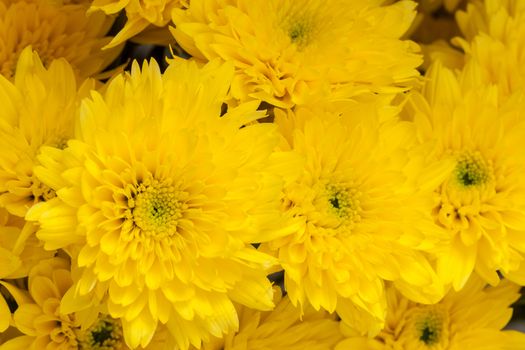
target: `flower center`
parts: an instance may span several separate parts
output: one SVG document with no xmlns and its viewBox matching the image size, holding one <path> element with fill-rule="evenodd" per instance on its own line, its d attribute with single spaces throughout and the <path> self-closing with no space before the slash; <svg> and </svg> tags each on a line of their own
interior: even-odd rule
<svg viewBox="0 0 525 350">
<path fill-rule="evenodd" d="M 360 194 L 356 189 L 347 187 L 337 184 L 328 184 L 326 187 L 326 196 L 328 200 L 328 206 L 330 211 L 347 224 L 353 224 L 361 220 L 360 214 L 361 210 L 359 198 Z"/>
<path fill-rule="evenodd" d="M 456 166 L 450 177 L 441 185 L 437 191 L 440 199 L 439 205 L 434 209 L 434 216 L 438 223 L 454 232 L 466 231 L 470 226 L 471 221 L 476 219 L 479 215 L 479 209 L 482 203 L 491 197 L 495 192 L 492 162 L 484 159 L 478 151 L 465 151 L 455 155 L 456 157 Z"/>
<path fill-rule="evenodd" d="M 450 338 L 450 319 L 449 310 L 442 304 L 426 305 L 422 305 L 411 303 L 401 303 L 395 311 L 389 318 L 385 326 L 376 339 L 387 345 L 388 349 L 398 349 L 421 350 L 427 349 L 438 350 L 444 350 L 449 348 Z"/>
<path fill-rule="evenodd" d="M 144 182 L 138 186 L 133 208 L 133 218 L 136 225 L 141 228 L 144 233 L 160 238 L 174 235 L 178 225 L 178 221 L 181 217 L 186 206 L 182 201 L 185 193 L 177 190 L 170 180 L 161 182 L 155 180 Z"/>
<path fill-rule="evenodd" d="M 294 43 L 300 51 L 310 43 L 318 28 L 316 19 L 318 11 L 316 7 L 307 6 L 292 3 L 290 7 L 286 8 L 286 6 L 279 10 L 280 15 L 279 16 L 281 27 L 293 45 Z"/>
<path fill-rule="evenodd" d="M 414 310 L 414 314 L 413 322 L 411 327 L 413 332 L 414 340 L 424 346 L 431 347 L 448 343 L 447 336 L 448 332 L 446 328 L 448 322 L 444 311 L 437 306 L 425 306 L 423 307 L 419 307 Z"/>
<path fill-rule="evenodd" d="M 484 184 L 490 180 L 490 167 L 477 151 L 472 153 L 465 153 L 459 156 L 455 171 L 455 175 L 458 185 L 468 188 Z"/>
<path fill-rule="evenodd" d="M 288 31 L 288 35 L 291 41 L 296 44 L 300 47 L 304 47 L 308 43 L 311 33 L 310 29 L 311 25 L 305 20 L 300 20 L 293 23 L 290 27 Z"/>
<path fill-rule="evenodd" d="M 122 327 L 118 321 L 108 316 L 107 316 L 100 319 L 84 333 L 82 333 L 79 337 L 80 350 L 113 350 L 122 349 L 123 341 Z"/>
<path fill-rule="evenodd" d="M 436 323 L 434 319 L 426 319 L 419 330 L 420 333 L 419 340 L 427 345 L 432 345 L 439 342 L 439 338 L 441 333 L 440 325 Z"/>
<path fill-rule="evenodd" d="M 55 197 L 56 197 L 56 192 L 51 188 L 43 183 L 42 183 L 34 176 L 32 177 L 32 183 L 33 181 L 31 188 L 32 192 L 32 196 L 31 196 L 34 202 L 47 201 Z"/>
<path fill-rule="evenodd" d="M 55 135 L 45 144 L 49 144 L 47 145 L 58 148 L 63 150 L 64 149 L 67 147 L 67 143 L 69 139 L 69 138 L 62 136 Z"/>
</svg>

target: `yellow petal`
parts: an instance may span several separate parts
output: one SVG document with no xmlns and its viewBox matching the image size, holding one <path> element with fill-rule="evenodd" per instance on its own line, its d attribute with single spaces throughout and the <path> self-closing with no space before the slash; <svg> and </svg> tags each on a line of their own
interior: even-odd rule
<svg viewBox="0 0 525 350">
<path fill-rule="evenodd" d="M 131 321 L 128 321 L 124 319 L 122 321 L 122 325 L 124 336 L 125 341 L 128 346 L 133 349 L 137 348 L 139 346 L 146 347 L 150 342 L 154 334 L 157 327 L 157 320 L 152 318 L 149 312 L 143 312 L 140 316 Z"/>
</svg>

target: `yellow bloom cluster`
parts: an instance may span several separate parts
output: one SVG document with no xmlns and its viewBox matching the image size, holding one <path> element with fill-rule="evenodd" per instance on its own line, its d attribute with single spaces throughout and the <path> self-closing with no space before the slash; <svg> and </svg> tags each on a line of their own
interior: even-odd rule
<svg viewBox="0 0 525 350">
<path fill-rule="evenodd" d="M 525 162 L 525 4 L 520 0 L 297 0 L 93 0 L 0 0 L 0 315 L 0 350 L 304 350 L 450 350 L 479 349 L 524 350 L 525 332 L 504 329 L 509 322 L 518 329 L 520 288 L 525 285 Z"/>
<path fill-rule="evenodd" d="M 399 349 L 412 350 L 439 349 L 523 349 L 523 334 L 510 330 L 501 330 L 508 322 L 512 312 L 509 306 L 520 297 L 519 287 L 508 281 L 503 281 L 496 287 L 485 287 L 484 283 L 477 277 L 473 277 L 460 292 L 451 291 L 438 303 L 431 305 L 424 305 L 412 302 L 401 295 L 392 288 L 387 289 L 388 311 L 387 325 L 374 339 L 363 337 L 354 336 L 351 329 L 344 329 L 342 333 L 348 333 L 349 337 L 338 344 L 334 350 L 354 349 L 359 350 L 395 350 Z"/>
<path fill-rule="evenodd" d="M 1 0 L 0 5 L 0 73 L 8 79 L 12 79 L 20 53 L 24 48 L 30 45 L 37 51 L 41 60 L 47 67 L 54 59 L 65 58 L 80 78 L 86 78 L 101 72 L 120 52 L 118 47 L 103 52 L 102 48 L 110 42 L 111 38 L 106 35 L 113 21 L 99 13 L 86 14 L 87 6 L 81 2 L 77 4 L 58 4 L 51 0 Z"/>
<path fill-rule="evenodd" d="M 418 74 L 415 68 L 421 63 L 417 45 L 413 42 L 399 39 L 407 30 L 415 15 L 415 2 L 403 1 L 387 6 L 381 6 L 384 1 L 356 0 L 352 1 L 330 0 L 322 2 L 315 0 L 294 1 L 268 0 L 192 0 L 188 9 L 172 11 L 175 25 L 172 31 L 179 44 L 198 61 L 217 60 L 232 62 L 237 70 L 232 89 L 232 96 L 238 100 L 258 99 L 280 107 L 290 107 L 320 98 L 319 94 L 331 94 L 330 99 L 344 99 L 368 92 L 392 93 L 405 90 L 414 83 Z"/>
</svg>

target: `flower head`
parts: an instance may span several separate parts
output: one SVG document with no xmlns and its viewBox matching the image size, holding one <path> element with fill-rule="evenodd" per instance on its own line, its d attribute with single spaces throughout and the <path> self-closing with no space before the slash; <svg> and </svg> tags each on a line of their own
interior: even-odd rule
<svg viewBox="0 0 525 350">
<path fill-rule="evenodd" d="M 204 350 L 260 350 L 264 349 L 297 350 L 305 349 L 314 350 L 325 350 L 332 349 L 337 342 L 341 340 L 342 336 L 339 327 L 339 323 L 334 316 L 322 311 L 315 311 L 309 305 L 305 308 L 304 313 L 292 305 L 287 295 L 283 297 L 280 288 L 274 288 L 274 296 L 275 308 L 271 311 L 262 312 L 244 307 L 238 307 L 239 319 L 239 330 L 225 335 L 224 339 L 215 339 L 211 342 L 204 344 Z"/>
<path fill-rule="evenodd" d="M 27 291 L 11 285 L 7 285 L 15 297 L 18 306 L 14 314 L 14 324 L 22 334 L 12 338 L 3 345 L 6 349 L 28 349 L 33 350 L 54 348 L 59 349 L 102 350 L 129 350 L 124 341 L 121 322 L 104 313 L 100 313 L 101 308 L 95 306 L 85 312 L 73 313 L 64 312 L 60 306 L 61 301 L 73 283 L 72 274 L 67 259 L 54 257 L 50 259 L 43 259 L 33 267 L 29 275 Z M 159 347 L 149 347 L 146 349 L 159 349 Z"/>
<path fill-rule="evenodd" d="M 114 38 L 106 45 L 105 49 L 111 48 L 121 44 L 127 40 L 147 30 L 154 30 L 158 27 L 165 27 L 171 20 L 171 13 L 173 9 L 178 8 L 184 9 L 188 7 L 189 0 L 163 0 L 159 1 L 153 0 L 94 0 L 91 5 L 91 10 L 100 10 L 109 15 L 113 15 L 125 10 L 127 20 L 124 26 Z M 167 29 L 163 35 L 169 36 Z"/>
<path fill-rule="evenodd" d="M 522 175 L 525 170 L 525 160 L 522 150 L 525 137 L 525 127 L 523 117 L 523 95 L 518 95 L 502 102 L 498 97 L 498 90 L 492 87 L 483 88 L 471 82 L 468 65 L 459 80 L 451 71 L 436 63 L 428 73 L 428 82 L 421 95 L 415 93 L 410 101 L 415 108 L 412 116 L 418 128 L 421 140 L 431 145 L 428 155 L 429 160 L 443 163 L 452 162 L 446 178 L 435 177 L 435 199 L 433 207 L 428 209 L 433 213 L 435 223 L 448 231 L 446 238 L 449 242 L 443 250 L 437 253 L 437 263 L 438 271 L 446 282 L 451 282 L 456 289 L 460 289 L 474 270 L 492 285 L 499 282 L 498 272 L 525 284 L 525 267 L 522 263 L 524 251 L 523 240 L 525 217 L 525 183 Z"/>
<path fill-rule="evenodd" d="M 5 281 L 26 277 L 29 271 L 34 265 L 38 264 L 40 260 L 52 257 L 54 253 L 53 251 L 45 251 L 43 248 L 43 243 L 38 240 L 35 235 L 36 229 L 34 223 L 27 222 L 21 218 L 9 214 L 4 208 L 0 208 L 0 332 L 4 332 L 8 327 L 12 312 L 16 304 L 10 293 L 9 286 Z"/>
<path fill-rule="evenodd" d="M 366 332 L 374 333 L 381 329 L 386 309 L 383 285 L 385 280 L 395 281 L 398 287 L 413 298 L 427 302 L 438 299 L 442 293 L 439 283 L 423 251 L 431 247 L 435 240 L 430 215 L 423 212 L 421 207 L 431 196 L 417 191 L 412 182 L 419 174 L 418 167 L 409 166 L 408 150 L 415 142 L 415 135 L 409 124 L 393 119 L 380 124 L 374 112 L 364 110 L 349 114 L 319 110 L 298 109 L 295 113 L 276 112 L 276 120 L 287 140 L 285 147 L 291 148 L 306 159 L 300 175 L 285 186 L 284 211 L 298 221 L 300 226 L 293 234 L 269 242 L 264 248 L 277 253 L 285 272 L 285 287 L 292 302 L 300 305 L 311 303 L 314 308 L 337 312 L 343 320 Z"/>
<path fill-rule="evenodd" d="M 172 31 L 179 44 L 196 59 L 204 61 L 218 58 L 233 63 L 236 69 L 236 76 L 232 89 L 233 97 L 241 100 L 259 99 L 280 107 L 290 107 L 296 104 L 304 104 L 320 93 L 332 93 L 331 99 L 348 98 L 367 92 L 381 93 L 403 91 L 411 85 L 418 75 L 416 68 L 421 62 L 416 43 L 399 39 L 410 25 L 415 15 L 415 3 L 407 0 L 383 6 L 381 1 L 304 0 L 300 1 L 263 0 L 213 1 L 192 0 L 187 10 L 173 10 L 173 20 L 176 26 Z"/>
<path fill-rule="evenodd" d="M 265 114 L 255 111 L 258 103 L 243 104 L 221 116 L 221 106 L 226 96 L 233 73 L 231 67 L 211 64 L 201 70 L 191 63 L 174 64 L 162 75 L 155 61 L 141 68 L 135 62 L 130 74 L 118 76 L 110 82 L 104 95 L 95 92 L 83 103 L 77 140 L 70 141 L 65 150 L 46 148 L 42 153 L 40 166 L 36 168 L 37 174 L 53 174 L 42 179 L 60 179 L 49 183 L 58 196 L 33 208 L 27 217 L 40 222 L 38 237 L 44 241 L 47 248 L 66 248 L 81 270 L 70 293 L 61 302 L 66 311 L 84 308 L 83 300 L 93 298 L 107 304 L 110 317 L 121 319 L 125 341 L 132 348 L 149 343 L 159 323 L 166 325 L 181 349 L 187 349 L 190 343 L 197 346 L 212 335 L 219 337 L 238 328 L 238 320 L 232 301 L 258 309 L 271 309 L 273 291 L 264 271 L 275 262 L 271 257 L 256 250 L 251 244 L 282 236 L 290 230 L 281 218 L 280 205 L 282 182 L 278 170 L 293 167 L 296 162 L 290 154 L 272 152 L 279 140 L 275 125 L 253 123 Z"/>
<path fill-rule="evenodd" d="M 101 48 L 109 42 L 110 38 L 105 36 L 111 26 L 112 20 L 107 18 L 102 14 L 86 14 L 87 7 L 82 4 L 59 5 L 47 0 L 31 0 L 15 1 L 1 0 L 0 5 L 0 56 L 0 74 L 9 79 L 13 77 L 18 58 L 25 47 L 30 46 L 36 51 L 46 67 L 55 59 L 64 58 L 71 64 L 77 76 L 83 79 L 100 73 L 120 52 L 118 48 L 102 52 Z"/>
<path fill-rule="evenodd" d="M 424 305 L 412 302 L 401 295 L 392 288 L 387 288 L 388 308 L 386 326 L 375 339 L 357 337 L 348 329 L 349 337 L 338 344 L 336 350 L 350 349 L 363 350 L 443 350 L 466 349 L 500 349 L 517 350 L 522 348 L 525 340 L 525 334 L 514 331 L 501 331 L 511 318 L 512 312 L 510 305 L 520 297 L 518 286 L 506 280 L 496 287 L 487 287 L 479 277 L 474 276 L 460 292 L 450 291 L 439 303 L 432 305 Z"/>
<path fill-rule="evenodd" d="M 508 97 L 524 88 L 525 60 L 522 53 L 525 47 L 525 5 L 522 1 L 508 0 L 474 0 L 468 2 L 466 9 L 456 11 L 456 22 L 463 35 L 454 38 L 451 43 L 462 51 L 460 51 L 442 43 L 438 45 L 430 45 L 427 50 L 432 60 L 441 60 L 447 67 L 461 70 L 468 66 L 471 74 L 476 75 L 478 85 L 482 87 L 488 85 L 498 85 L 498 91 L 502 98 Z"/>
<path fill-rule="evenodd" d="M 29 47 L 20 54 L 14 84 L 0 75 L 1 104 L 5 107 L 0 115 L 0 206 L 5 207 L 10 213 L 23 217 L 34 203 L 47 200 L 55 196 L 54 191 L 35 176 L 32 168 L 39 163 L 36 158 L 43 146 L 49 146 L 57 148 L 64 148 L 68 140 L 73 136 L 76 117 L 79 105 L 80 97 L 87 94 L 91 85 L 89 81 L 78 89 L 72 67 L 64 60 L 57 60 L 50 63 L 46 70 L 38 55 Z"/>
</svg>

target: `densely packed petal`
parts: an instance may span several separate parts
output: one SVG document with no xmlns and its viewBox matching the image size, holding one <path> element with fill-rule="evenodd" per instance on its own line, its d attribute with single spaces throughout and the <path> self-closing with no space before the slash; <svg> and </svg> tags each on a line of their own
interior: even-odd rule
<svg viewBox="0 0 525 350">
<path fill-rule="evenodd" d="M 283 147 L 292 149 L 306 159 L 298 177 L 289 180 L 285 188 L 284 211 L 300 223 L 300 227 L 291 235 L 271 241 L 264 247 L 277 254 L 285 271 L 285 287 L 293 304 L 311 303 L 315 309 L 322 308 L 330 312 L 337 311 L 342 319 L 365 332 L 379 331 L 383 325 L 386 307 L 383 286 L 384 280 L 395 281 L 399 288 L 413 297 L 428 303 L 441 297 L 441 286 L 424 252 L 433 248 L 439 234 L 439 229 L 433 229 L 430 214 L 421 209 L 431 203 L 430 192 L 420 191 L 415 181 L 422 171 L 410 158 L 411 146 L 416 144 L 415 133 L 411 124 L 394 119 L 381 123 L 373 108 L 352 111 L 357 113 L 313 111 L 304 108 L 292 113 L 276 112 L 276 121 L 287 141 Z"/>
<path fill-rule="evenodd" d="M 173 33 L 179 44 L 197 60 L 204 61 L 218 58 L 233 63 L 236 69 L 236 75 L 232 87 L 233 96 L 241 100 L 260 99 L 280 107 L 291 107 L 296 104 L 303 104 L 312 99 L 318 98 L 317 93 L 334 94 L 333 98 L 347 98 L 357 96 L 365 92 L 388 93 L 403 91 L 412 85 L 419 74 L 415 68 L 421 63 L 416 43 L 399 39 L 408 28 L 415 14 L 413 1 L 403 1 L 390 5 L 383 5 L 384 1 L 348 1 L 332 0 L 323 2 L 315 0 L 289 1 L 267 0 L 242 0 L 220 1 L 192 0 L 188 9 L 173 11 L 174 28 Z"/>
<path fill-rule="evenodd" d="M 335 350 L 353 349 L 360 350 L 421 350 L 434 349 L 438 350 L 481 349 L 498 349 L 515 350 L 522 349 L 525 342 L 525 334 L 514 331 L 502 330 L 508 322 L 512 314 L 512 310 L 509 306 L 519 298 L 519 286 L 506 280 L 496 287 L 488 287 L 478 276 L 473 276 L 461 291 L 457 292 L 453 291 L 449 292 L 440 302 L 433 305 L 424 305 L 415 303 L 407 299 L 391 288 L 387 289 L 388 299 L 388 313 L 386 326 L 375 339 L 354 336 L 350 330 L 348 338 L 336 345 Z"/>
<path fill-rule="evenodd" d="M 91 9 L 95 12 L 101 11 L 108 15 L 114 15 L 125 9 L 127 19 L 125 24 L 119 31 L 117 35 L 106 45 L 105 49 L 111 48 L 121 44 L 127 40 L 153 27 L 165 27 L 171 20 L 171 11 L 176 8 L 180 8 L 184 9 L 188 7 L 189 0 L 118 0 L 94 0 L 91 5 Z M 166 29 L 167 36 L 169 34 Z"/>
<path fill-rule="evenodd" d="M 455 166 L 451 168 L 448 176 L 436 185 L 434 206 L 428 209 L 434 216 L 435 223 L 448 231 L 447 238 L 450 242 L 445 249 L 438 252 L 436 256 L 438 271 L 446 282 L 451 282 L 457 290 L 463 287 L 473 270 L 491 284 L 497 284 L 500 278 L 498 272 L 512 277 L 524 284 L 523 244 L 525 212 L 525 183 L 522 178 L 525 167 L 525 159 L 522 151 L 525 138 L 525 126 L 523 116 L 523 95 L 518 95 L 511 99 L 500 100 L 496 87 L 479 88 L 471 82 L 468 68 L 459 80 L 452 71 L 437 64 L 428 73 L 429 80 L 422 93 L 413 95 L 411 100 L 414 110 L 412 115 L 421 138 L 431 146 L 428 156 L 428 162 L 454 162 Z"/>
<path fill-rule="evenodd" d="M 525 0 L 0 0 L 0 350 L 456 350 L 524 350 L 525 341 L 523 330 L 525 271 L 525 60 Z"/>
<path fill-rule="evenodd" d="M 41 165 L 35 169 L 42 181 L 56 191 L 57 197 L 34 207 L 28 215 L 41 224 L 37 235 L 49 249 L 63 248 L 69 252 L 82 271 L 62 305 L 69 310 L 86 308 L 83 299 L 96 298 L 107 304 L 109 315 L 122 320 L 125 341 L 130 347 L 147 346 L 159 324 L 166 324 L 182 350 L 191 344 L 197 346 L 204 339 L 238 329 L 238 319 L 232 301 L 263 310 L 272 308 L 272 289 L 264 271 L 274 263 L 271 257 L 257 251 L 249 244 L 265 241 L 288 233 L 287 224 L 281 219 L 279 206 L 282 183 L 278 173 L 267 170 L 286 166 L 294 157 L 272 152 L 279 139 L 274 125 L 255 123 L 264 114 L 255 111 L 256 104 L 243 104 L 221 116 L 221 107 L 234 71 L 230 66 L 209 65 L 200 71 L 194 64 L 184 63 L 172 66 L 162 76 L 154 60 L 141 69 L 135 63 L 130 74 L 119 76 L 110 83 L 104 96 L 95 92 L 83 103 L 77 140 L 70 141 L 64 150 L 46 148 L 40 157 Z M 61 178 L 59 183 L 45 180 Z"/>
<path fill-rule="evenodd" d="M 87 14 L 87 6 L 81 3 L 77 4 L 58 4 L 50 0 L 25 0 L 21 1 L 1 0 L 0 5 L 0 73 L 9 80 L 14 74 L 19 55 L 28 46 L 32 46 L 38 53 L 45 66 L 49 65 L 54 59 L 65 58 L 80 78 L 85 78 L 93 76 L 103 71 L 120 52 L 119 48 L 105 51 L 100 50 L 112 39 L 107 35 L 113 20 L 99 13 Z"/>
<path fill-rule="evenodd" d="M 36 177 L 33 167 L 39 163 L 37 157 L 43 147 L 64 148 L 68 140 L 73 137 L 80 99 L 86 95 L 92 85 L 90 80 L 78 88 L 73 70 L 65 60 L 56 60 L 50 63 L 49 68 L 45 68 L 37 53 L 28 47 L 22 53 L 18 61 L 14 83 L 0 75 L 0 99 L 3 109 L 0 115 L 0 206 L 6 208 L 10 213 L 23 217 L 33 204 L 53 198 L 55 193 L 52 187 Z M 50 182 L 58 182 L 56 178 Z"/>
<path fill-rule="evenodd" d="M 203 350 L 261 350 L 265 349 L 296 350 L 306 349 L 315 350 L 331 350 L 342 337 L 338 322 L 334 316 L 322 311 L 316 311 L 309 306 L 305 308 L 304 313 L 292 305 L 287 295 L 283 297 L 280 288 L 275 288 L 274 295 L 275 308 L 271 311 L 262 312 L 244 307 L 239 307 L 239 330 L 228 334 L 222 339 L 214 339 L 208 343 L 204 344 Z"/>
</svg>

